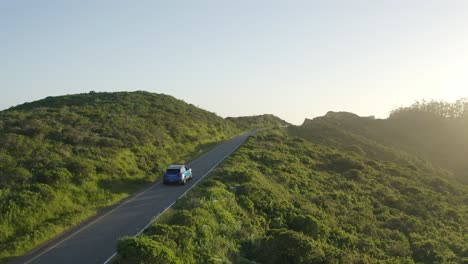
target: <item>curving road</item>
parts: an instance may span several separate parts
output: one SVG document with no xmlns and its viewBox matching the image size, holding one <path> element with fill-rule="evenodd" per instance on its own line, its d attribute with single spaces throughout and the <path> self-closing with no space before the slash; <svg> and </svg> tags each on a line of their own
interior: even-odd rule
<svg viewBox="0 0 468 264">
<path fill-rule="evenodd" d="M 63 235 L 62 238 L 47 246 L 36 250 L 18 259 L 14 263 L 45 263 L 49 264 L 60 263 L 66 263 L 70 264 L 77 263 L 108 263 L 115 254 L 117 240 L 124 236 L 137 236 L 161 214 L 175 203 L 178 199 L 184 195 L 228 156 L 238 148 L 251 135 L 256 132 L 250 132 L 232 139 L 223 143 L 204 155 L 188 164 L 193 169 L 193 180 L 187 182 L 186 186 L 164 186 L 160 181 L 114 208 L 110 209 L 101 216 L 97 217 Z"/>
</svg>

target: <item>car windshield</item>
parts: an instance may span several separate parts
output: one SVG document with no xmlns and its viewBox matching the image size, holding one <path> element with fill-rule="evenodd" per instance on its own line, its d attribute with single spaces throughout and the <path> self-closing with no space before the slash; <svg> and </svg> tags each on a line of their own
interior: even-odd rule
<svg viewBox="0 0 468 264">
<path fill-rule="evenodd" d="M 180 170 L 178 169 L 169 169 L 165 172 L 168 174 L 176 174 L 180 173 Z"/>
</svg>

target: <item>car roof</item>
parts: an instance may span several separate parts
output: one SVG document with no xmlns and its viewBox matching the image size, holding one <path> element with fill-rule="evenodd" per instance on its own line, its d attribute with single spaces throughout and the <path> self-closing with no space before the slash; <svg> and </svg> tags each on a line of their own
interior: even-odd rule
<svg viewBox="0 0 468 264">
<path fill-rule="evenodd" d="M 171 165 L 167 168 L 170 169 L 179 169 L 183 166 L 185 165 Z"/>
</svg>

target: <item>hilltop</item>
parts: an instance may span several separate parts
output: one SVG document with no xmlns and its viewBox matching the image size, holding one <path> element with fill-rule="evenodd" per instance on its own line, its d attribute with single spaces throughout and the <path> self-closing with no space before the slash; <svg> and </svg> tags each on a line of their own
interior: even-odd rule
<svg viewBox="0 0 468 264">
<path fill-rule="evenodd" d="M 267 128 L 286 126 L 292 125 L 291 124 L 273 115 L 269 114 L 262 115 L 253 116 L 235 117 L 227 117 L 226 120 L 234 123 L 236 127 L 240 129 L 245 131 L 249 130 Z"/>
<path fill-rule="evenodd" d="M 371 117 L 360 117 L 352 113 L 340 112 L 329 112 L 325 116 L 312 119 L 306 119 L 300 127 L 291 127 L 290 132 L 296 135 L 301 136 L 312 142 L 336 147 L 348 151 L 353 151 L 359 154 L 364 154 L 373 159 L 402 162 L 417 167 L 429 162 L 436 167 L 440 167 L 446 170 L 461 182 L 468 183 L 468 164 L 466 160 L 468 153 L 468 141 L 466 135 L 468 135 L 468 103 L 463 99 L 452 105 L 440 102 L 418 103 L 412 106 L 395 110 L 388 119 L 375 119 Z"/>
</svg>

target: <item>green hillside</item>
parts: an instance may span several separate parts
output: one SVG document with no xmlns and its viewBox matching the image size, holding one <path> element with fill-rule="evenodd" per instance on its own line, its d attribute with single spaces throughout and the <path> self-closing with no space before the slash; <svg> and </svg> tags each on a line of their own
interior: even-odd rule
<svg viewBox="0 0 468 264">
<path fill-rule="evenodd" d="M 388 119 L 375 119 L 371 117 L 360 117 L 351 113 L 339 112 L 329 112 L 325 116 L 305 121 L 301 127 L 290 127 L 290 132 L 313 142 L 336 147 L 348 151 L 353 151 L 359 154 L 364 154 L 369 158 L 406 163 L 410 166 L 420 167 L 428 161 L 449 171 L 456 178 L 463 182 L 468 183 L 468 104 L 466 100 L 461 100 L 454 104 L 449 104 L 441 102 L 417 103 L 410 107 L 395 110 Z"/>
<path fill-rule="evenodd" d="M 28 103 L 0 112 L 0 260 L 19 255 L 77 223 L 96 213 L 100 209 L 116 202 L 159 177 L 169 163 L 187 161 L 205 151 L 217 142 L 222 141 L 241 132 L 232 123 L 214 114 L 166 95 L 143 92 L 96 93 L 51 97 L 32 103 Z"/>
<path fill-rule="evenodd" d="M 444 175 L 430 166 L 417 168 L 394 162 L 371 159 L 365 155 L 313 143 L 278 130 L 274 132 L 263 132 L 252 137 L 242 146 L 206 180 L 176 204 L 174 209 L 164 215 L 139 238 L 121 238 L 118 248 L 121 263 L 334 263 L 468 263 L 468 223 L 468 188 L 446 179 Z"/>
<path fill-rule="evenodd" d="M 269 128 L 285 126 L 289 126 L 289 123 L 273 115 L 269 114 L 252 116 L 236 117 L 229 117 L 225 119 L 234 123 L 236 127 L 237 127 L 244 131 L 248 131 L 256 129 Z"/>
</svg>

